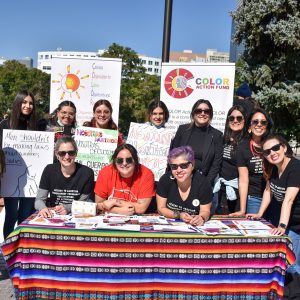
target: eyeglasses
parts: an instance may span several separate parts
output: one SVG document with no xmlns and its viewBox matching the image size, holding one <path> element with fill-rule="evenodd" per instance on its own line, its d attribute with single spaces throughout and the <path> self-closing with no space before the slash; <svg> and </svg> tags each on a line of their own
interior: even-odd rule
<svg viewBox="0 0 300 300">
<path fill-rule="evenodd" d="M 266 156 L 266 157 L 270 155 L 272 150 L 274 152 L 275 152 L 280 150 L 280 146 L 283 144 L 280 143 L 278 144 L 277 144 L 268 149 L 265 149 L 262 151 L 264 156 Z"/>
<path fill-rule="evenodd" d="M 64 111 L 59 111 L 59 113 L 63 116 L 73 117 L 74 119 L 75 113 L 71 112 L 72 113 Z"/>
<path fill-rule="evenodd" d="M 235 120 L 239 123 L 240 123 L 244 120 L 243 116 L 229 116 L 228 118 L 229 122 L 234 122 Z"/>
<path fill-rule="evenodd" d="M 251 125 L 258 126 L 256 125 L 261 124 L 261 126 L 267 126 L 268 125 L 268 121 L 266 120 L 261 120 L 255 119 L 257 120 L 252 120 L 251 123 Z"/>
<path fill-rule="evenodd" d="M 173 170 L 177 170 L 179 166 L 181 169 L 187 169 L 191 163 L 192 162 L 185 162 L 187 163 L 175 164 L 169 164 L 172 171 Z"/>
<path fill-rule="evenodd" d="M 197 115 L 204 113 L 204 114 L 209 115 L 210 115 L 211 110 L 209 109 L 202 109 L 198 108 L 194 110 L 194 114 Z"/>
<path fill-rule="evenodd" d="M 67 156 L 65 155 L 68 154 L 70 158 L 71 157 L 72 157 L 76 156 L 76 152 L 75 150 L 72 150 L 68 151 L 59 151 L 57 152 L 58 156 L 63 157 Z"/>
<path fill-rule="evenodd" d="M 125 158 L 116 158 L 116 164 L 120 165 L 124 164 L 124 160 L 126 163 L 127 164 L 132 164 L 134 161 L 132 157 L 127 157 Z"/>
</svg>

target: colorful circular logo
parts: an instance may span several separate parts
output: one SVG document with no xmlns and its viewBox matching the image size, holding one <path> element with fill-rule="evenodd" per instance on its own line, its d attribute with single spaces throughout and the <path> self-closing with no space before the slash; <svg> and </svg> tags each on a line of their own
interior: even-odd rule
<svg viewBox="0 0 300 300">
<path fill-rule="evenodd" d="M 194 78 L 193 74 L 188 70 L 181 68 L 177 68 L 168 73 L 164 81 L 164 86 L 167 93 L 172 97 L 180 99 L 189 96 L 193 91 L 193 89 L 188 85 L 188 81 L 193 78 Z"/>
</svg>

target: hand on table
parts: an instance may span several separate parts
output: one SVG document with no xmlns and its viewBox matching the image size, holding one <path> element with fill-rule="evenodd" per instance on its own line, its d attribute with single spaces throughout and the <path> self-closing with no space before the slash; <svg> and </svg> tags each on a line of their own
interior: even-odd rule
<svg viewBox="0 0 300 300">
<path fill-rule="evenodd" d="M 183 212 L 181 212 L 180 215 L 180 219 L 186 223 L 190 223 L 190 222 L 193 218 L 192 216 L 187 213 Z"/>
<path fill-rule="evenodd" d="M 135 213 L 135 209 L 132 203 L 125 201 L 120 200 L 119 199 L 120 203 L 116 208 L 115 212 L 119 214 L 128 215 L 133 215 Z"/>
<path fill-rule="evenodd" d="M 57 205 L 59 206 L 56 206 L 53 208 L 56 214 L 62 215 L 66 215 L 67 213 L 67 212 L 66 208 L 62 205 Z"/>
<path fill-rule="evenodd" d="M 262 216 L 260 214 L 256 213 L 257 214 L 246 214 L 246 217 L 251 220 L 260 220 Z"/>
<path fill-rule="evenodd" d="M 285 234 L 285 229 L 281 227 L 276 227 L 278 228 L 274 228 L 270 230 L 271 234 L 274 235 L 278 235 L 280 236 Z"/>
<path fill-rule="evenodd" d="M 240 216 L 245 215 L 245 212 L 243 211 L 239 211 L 229 214 L 229 216 Z"/>
<path fill-rule="evenodd" d="M 40 216 L 44 218 L 51 218 L 53 215 L 49 208 L 46 207 L 46 208 L 41 209 L 38 214 L 38 216 Z"/>
<path fill-rule="evenodd" d="M 191 225 L 200 226 L 204 224 L 205 222 L 204 218 L 200 215 L 195 215 L 191 216 L 192 218 L 189 222 Z"/>
</svg>

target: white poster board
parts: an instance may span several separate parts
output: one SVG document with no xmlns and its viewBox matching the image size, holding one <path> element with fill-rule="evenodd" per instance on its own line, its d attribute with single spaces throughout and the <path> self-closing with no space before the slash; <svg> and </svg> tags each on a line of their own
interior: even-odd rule
<svg viewBox="0 0 300 300">
<path fill-rule="evenodd" d="M 112 130 L 96 128 L 84 127 L 79 127 L 75 129 L 75 133 L 74 138 L 77 144 L 78 150 L 76 161 L 93 169 L 96 181 L 99 172 L 102 168 L 111 163 L 111 157 L 115 150 L 117 146 L 118 138 L 118 130 Z"/>
<path fill-rule="evenodd" d="M 133 145 L 137 150 L 140 159 L 140 163 L 144 165 L 150 169 L 154 173 L 155 177 L 155 181 L 158 181 L 163 174 L 165 173 L 167 165 L 167 157 L 171 141 L 174 135 L 174 130 L 163 128 L 157 129 L 156 127 L 146 123 L 146 124 L 131 123 L 126 143 Z"/>
<path fill-rule="evenodd" d="M 233 104 L 234 82 L 235 64 L 231 63 L 162 63 L 161 82 L 161 91 L 160 98 L 167 106 L 170 112 L 170 118 L 167 125 L 175 129 L 181 124 L 189 123 L 191 110 L 194 103 L 200 99 L 205 99 L 210 101 L 213 107 L 214 113 L 213 119 L 211 125 L 219 130 L 224 131 L 227 112 Z"/>
<path fill-rule="evenodd" d="M 118 124 L 120 93 L 122 59 L 104 58 L 70 58 L 52 57 L 51 80 L 50 105 L 50 112 L 54 111 L 62 101 L 69 100 L 73 102 L 77 109 L 76 119 L 78 125 L 82 125 L 86 121 L 90 121 L 92 117 L 92 111 L 94 103 L 101 99 L 109 100 L 113 109 L 112 117 L 115 123 Z"/>
<path fill-rule="evenodd" d="M 4 152 L 6 165 L 6 171 L 1 181 L 1 195 L 4 197 L 35 197 L 37 193 L 42 173 L 47 164 L 53 163 L 54 151 L 54 133 L 52 132 L 31 131 L 25 130 L 13 130 L 3 129 L 3 135 L 2 148 Z"/>
</svg>

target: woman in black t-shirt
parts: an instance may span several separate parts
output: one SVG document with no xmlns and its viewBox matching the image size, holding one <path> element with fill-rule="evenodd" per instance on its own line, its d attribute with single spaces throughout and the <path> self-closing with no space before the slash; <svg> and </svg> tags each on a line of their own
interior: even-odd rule
<svg viewBox="0 0 300 300">
<path fill-rule="evenodd" d="M 239 210 L 238 178 L 238 172 L 236 158 L 236 150 L 237 146 L 243 139 L 245 134 L 245 130 L 246 112 L 242 106 L 236 105 L 229 109 L 225 125 L 224 138 L 223 152 L 223 156 L 220 174 L 220 177 L 216 183 L 213 191 L 214 193 L 219 191 L 218 196 L 219 203 L 218 204 L 217 213 L 226 214 L 235 212 Z"/>
<path fill-rule="evenodd" d="M 266 112 L 262 109 L 258 108 L 252 112 L 247 120 L 246 127 L 248 131 L 248 137 L 237 146 L 237 162 L 239 177 L 240 210 L 232 215 L 243 215 L 246 213 L 257 213 L 261 204 L 262 196 L 265 186 L 265 181 L 263 177 L 262 158 L 263 158 L 262 153 L 261 142 L 270 132 L 273 125 L 272 121 Z"/>
<path fill-rule="evenodd" d="M 296 263 L 290 267 L 289 267 L 287 271 L 300 274 L 300 188 L 300 161 L 293 157 L 293 153 L 288 143 L 282 136 L 274 134 L 267 137 L 262 144 L 263 150 L 263 154 L 265 158 L 265 175 L 267 182 L 263 197 L 262 203 L 257 214 L 248 215 L 257 218 L 261 218 L 269 205 L 272 212 L 271 221 L 276 228 L 271 230 L 272 234 L 281 235 L 287 233 L 291 239 L 293 244 L 293 248 L 296 256 Z"/>
<path fill-rule="evenodd" d="M 195 161 L 193 149 L 189 146 L 182 146 L 171 150 L 168 156 L 168 163 L 172 172 L 168 172 L 161 177 L 158 183 L 156 196 L 158 212 L 168 218 L 180 219 L 185 222 L 195 225 L 201 225 L 209 219 L 212 197 L 212 189 L 206 177 L 199 172 L 194 170 Z"/>
</svg>

